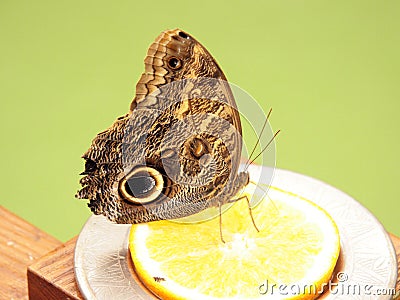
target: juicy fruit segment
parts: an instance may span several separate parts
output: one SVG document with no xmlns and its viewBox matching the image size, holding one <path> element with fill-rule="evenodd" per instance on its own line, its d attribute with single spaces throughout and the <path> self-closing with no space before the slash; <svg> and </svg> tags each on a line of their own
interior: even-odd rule
<svg viewBox="0 0 400 300">
<path fill-rule="evenodd" d="M 222 216 L 222 232 L 226 243 L 222 243 L 219 233 L 219 218 L 196 224 L 182 224 L 169 221 L 162 221 L 133 225 L 130 234 L 130 249 L 133 262 L 138 276 L 151 291 L 163 299 L 250 299 L 254 298 L 273 299 L 314 299 L 320 295 L 321 285 L 330 279 L 340 251 L 339 235 L 336 225 L 328 214 L 316 205 L 297 196 L 272 188 L 268 194 L 270 198 L 263 199 L 253 211 L 254 220 L 260 230 L 258 233 L 252 224 L 246 200 L 239 201 Z M 283 284 L 288 288 L 282 292 L 277 288 Z"/>
</svg>

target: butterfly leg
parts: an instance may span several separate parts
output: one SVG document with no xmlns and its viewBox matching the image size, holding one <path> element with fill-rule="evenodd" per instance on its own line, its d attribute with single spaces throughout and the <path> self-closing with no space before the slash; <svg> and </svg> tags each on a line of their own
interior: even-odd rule
<svg viewBox="0 0 400 300">
<path fill-rule="evenodd" d="M 250 201 L 248 197 L 246 196 L 248 195 L 244 196 L 246 199 L 248 206 L 249 212 L 253 225 L 257 232 L 259 232 L 260 231 L 257 226 L 254 219 L 252 212 L 251 206 L 250 205 Z"/>
<path fill-rule="evenodd" d="M 221 209 L 222 205 L 220 201 L 219 203 L 219 223 L 220 237 L 222 242 L 225 243 L 225 240 L 223 239 L 222 228 L 222 207 Z"/>
<path fill-rule="evenodd" d="M 250 201 L 247 195 L 246 195 L 238 198 L 229 200 L 228 203 L 232 203 L 243 199 L 246 199 L 248 206 L 250 216 L 254 227 L 257 231 L 258 232 L 260 231 L 257 226 L 254 219 L 252 212 L 251 206 L 250 205 Z M 221 210 L 221 205 L 220 208 Z"/>
</svg>

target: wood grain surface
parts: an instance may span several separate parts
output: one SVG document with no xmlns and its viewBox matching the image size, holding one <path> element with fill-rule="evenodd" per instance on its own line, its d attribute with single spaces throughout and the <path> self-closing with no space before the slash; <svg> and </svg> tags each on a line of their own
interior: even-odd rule
<svg viewBox="0 0 400 300">
<path fill-rule="evenodd" d="M 74 272 L 74 262 L 73 260 L 75 247 L 77 236 L 66 243 L 58 247 L 44 256 L 33 264 L 28 269 L 28 275 L 29 295 L 30 299 L 46 300 L 49 299 L 83 299 L 76 284 Z"/>
<path fill-rule="evenodd" d="M 1 221 L 0 232 L 0 299 L 28 299 L 27 277 L 26 279 L 27 266 L 31 264 L 45 254 L 61 244 L 61 242 L 25 221 L 4 208 L 0 206 L 0 217 Z"/>
</svg>

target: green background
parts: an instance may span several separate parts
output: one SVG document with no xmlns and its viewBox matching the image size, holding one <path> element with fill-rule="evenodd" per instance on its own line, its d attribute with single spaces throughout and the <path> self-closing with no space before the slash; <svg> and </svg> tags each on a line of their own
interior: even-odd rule
<svg viewBox="0 0 400 300">
<path fill-rule="evenodd" d="M 178 27 L 184 29 L 205 45 L 218 61 L 229 80 L 249 92 L 267 111 L 271 106 L 274 110 L 271 122 L 274 129 L 281 129 L 282 133 L 277 142 L 277 166 L 303 173 L 322 180 L 352 195 L 375 214 L 389 231 L 400 235 L 399 204 L 400 54 L 400 1 L 230 1 L 123 1 L 2 1 L 0 5 L 1 154 L 0 159 L 1 204 L 61 240 L 66 240 L 77 234 L 90 214 L 85 202 L 74 198 L 83 165 L 82 155 L 96 134 L 110 125 L 119 116 L 125 114 L 134 95 L 135 84 L 143 70 L 143 59 L 149 45 L 162 30 Z M 245 141 L 254 145 L 254 138 L 248 137 Z"/>
</svg>

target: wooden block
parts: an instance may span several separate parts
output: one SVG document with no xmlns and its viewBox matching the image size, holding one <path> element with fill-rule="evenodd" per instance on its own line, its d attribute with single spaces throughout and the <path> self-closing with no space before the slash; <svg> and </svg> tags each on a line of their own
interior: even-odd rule
<svg viewBox="0 0 400 300">
<path fill-rule="evenodd" d="M 0 219 L 1 219 L 0 234 L 0 299 L 28 299 L 28 292 L 26 276 L 26 268 L 34 261 L 61 244 L 61 242 L 32 225 L 0 206 Z"/>
<path fill-rule="evenodd" d="M 62 299 L 83 299 L 76 284 L 74 272 L 74 263 L 73 259 L 74 255 L 74 250 L 77 238 L 75 237 L 63 245 L 55 249 L 30 266 L 28 269 L 29 298 L 35 300 Z"/>
</svg>

